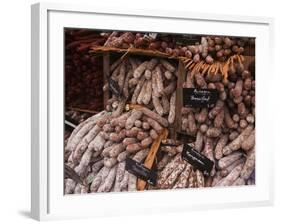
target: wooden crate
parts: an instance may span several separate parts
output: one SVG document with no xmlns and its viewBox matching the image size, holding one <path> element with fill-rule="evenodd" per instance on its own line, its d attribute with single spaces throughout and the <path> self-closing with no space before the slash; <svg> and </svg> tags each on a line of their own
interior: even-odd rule
<svg viewBox="0 0 281 224">
<path fill-rule="evenodd" d="M 93 54 L 94 53 L 99 53 L 103 54 L 103 79 L 104 85 L 109 83 L 108 82 L 108 78 L 106 78 L 110 76 L 110 67 L 112 59 L 112 55 L 116 54 L 121 56 L 119 57 L 135 56 L 156 57 L 160 58 L 164 58 L 168 60 L 176 60 L 178 64 L 178 69 L 176 72 L 178 77 L 183 77 L 184 68 L 182 63 L 178 58 L 170 57 L 169 55 L 159 52 L 161 53 L 155 53 L 155 51 L 138 49 L 139 50 L 129 51 L 122 49 L 107 48 L 105 47 L 101 47 L 93 49 L 92 49 Z M 176 117 L 180 114 L 177 110 L 180 107 L 176 106 L 176 112 L 175 123 L 169 127 L 169 135 L 172 139 L 176 137 L 176 121 L 180 120 Z M 103 99 L 104 103 L 104 109 L 106 106 L 108 101 L 111 97 L 111 93 L 107 89 L 104 93 Z M 178 89 L 176 94 L 178 99 L 178 93 L 179 95 Z M 179 102 L 176 102 L 177 106 Z"/>
<path fill-rule="evenodd" d="M 176 103 L 176 115 L 174 124 L 169 127 L 169 138 L 177 139 L 177 133 L 181 131 L 181 124 L 182 118 L 181 109 L 183 106 L 183 91 L 182 93 L 184 79 L 187 72 L 184 65 L 182 57 L 172 57 L 165 53 L 157 51 L 141 49 L 121 49 L 117 48 L 99 47 L 95 47 L 91 49 L 91 53 L 98 54 L 103 54 L 103 80 L 104 84 L 108 84 L 108 78 L 106 78 L 110 76 L 110 66 L 113 54 L 118 55 L 118 57 L 138 56 L 153 57 L 164 58 L 170 60 L 176 60 L 178 64 L 177 76 Z M 244 56 L 245 60 L 244 63 L 246 68 L 248 68 L 250 64 L 254 61 L 255 56 Z M 104 108 L 111 96 L 111 94 L 108 89 L 107 91 L 104 91 L 104 98 L 103 96 Z"/>
</svg>

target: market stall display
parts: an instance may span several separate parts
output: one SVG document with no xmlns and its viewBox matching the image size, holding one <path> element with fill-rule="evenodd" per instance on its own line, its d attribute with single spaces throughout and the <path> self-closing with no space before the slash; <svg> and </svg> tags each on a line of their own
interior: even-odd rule
<svg viewBox="0 0 281 224">
<path fill-rule="evenodd" d="M 158 34 L 123 32 L 109 32 L 65 29 L 66 43 L 65 47 L 66 57 L 65 71 L 66 85 L 65 91 L 66 115 L 76 119 L 77 124 L 65 134 L 65 165 L 67 166 L 65 178 L 65 194 L 81 193 L 135 191 L 165 189 L 210 187 L 252 185 L 255 184 L 255 38 L 214 36 Z"/>
</svg>

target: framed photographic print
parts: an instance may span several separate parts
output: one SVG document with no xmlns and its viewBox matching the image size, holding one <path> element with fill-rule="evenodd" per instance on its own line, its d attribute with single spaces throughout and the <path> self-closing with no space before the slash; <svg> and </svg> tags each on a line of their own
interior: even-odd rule
<svg viewBox="0 0 281 224">
<path fill-rule="evenodd" d="M 193 209 L 254 206 L 271 204 L 273 199 L 272 182 L 272 148 L 269 133 L 263 131 L 269 126 L 270 113 L 266 93 L 271 81 L 267 77 L 271 67 L 269 59 L 272 47 L 272 19 L 240 16 L 228 16 L 182 12 L 143 11 L 135 10 L 128 12 L 124 9 L 101 9 L 80 6 L 39 3 L 32 6 L 32 217 L 39 220 L 66 218 L 91 217 L 157 212 L 182 211 Z"/>
</svg>

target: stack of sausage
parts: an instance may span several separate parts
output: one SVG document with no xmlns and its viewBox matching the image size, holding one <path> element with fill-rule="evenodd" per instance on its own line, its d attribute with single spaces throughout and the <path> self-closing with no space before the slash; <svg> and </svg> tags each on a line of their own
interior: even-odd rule
<svg viewBox="0 0 281 224">
<path fill-rule="evenodd" d="M 177 82 L 177 67 L 166 60 L 153 58 L 148 60 L 142 60 L 132 57 L 122 60 L 120 59 L 116 60 L 111 66 L 111 78 L 117 82 L 121 91 L 123 94 L 125 99 L 124 101 L 120 100 L 114 95 L 108 100 L 108 104 L 106 108 L 109 111 L 114 111 L 113 114 L 119 114 L 124 110 L 125 102 L 142 105 L 154 111 L 168 120 L 169 124 L 173 124 L 175 119 L 176 88 Z M 108 85 L 104 86 L 104 91 L 108 91 Z"/>
<path fill-rule="evenodd" d="M 214 36 L 198 36 L 196 37 L 199 41 L 194 44 L 189 44 L 177 43 L 177 36 L 167 35 L 159 35 L 155 38 L 150 37 L 144 33 L 122 32 L 118 32 L 114 31 L 113 33 L 107 34 L 108 38 L 104 45 L 107 47 L 111 47 L 127 49 L 131 47 L 155 50 L 166 53 L 172 56 L 177 57 L 179 56 L 189 58 L 194 60 L 194 62 L 199 62 L 200 60 L 204 60 L 211 65 L 215 60 L 221 61 L 225 61 L 230 55 L 237 54 L 242 54 L 246 46 L 254 46 L 255 42 L 255 38 L 240 38 L 236 37 Z"/>
<path fill-rule="evenodd" d="M 69 157 L 64 162 L 69 166 L 81 177 L 85 179 L 84 184 L 78 183 L 74 180 L 69 178 L 65 179 L 65 193 L 101 192 L 116 191 L 129 191 L 136 190 L 136 185 L 137 177 L 125 171 L 125 158 L 130 157 L 139 162 L 143 161 L 147 155 L 152 143 L 168 124 L 167 120 L 162 117 L 158 114 L 146 108 L 140 108 L 123 113 L 119 116 L 113 116 L 109 113 L 105 111 L 91 117 L 77 126 L 72 133 L 67 142 L 65 150 Z"/>
<path fill-rule="evenodd" d="M 203 75 L 199 73 L 192 74 L 187 73 L 186 80 L 184 84 L 184 88 L 194 88 L 205 89 L 203 88 L 216 89 L 219 93 L 219 99 L 213 108 L 206 108 L 198 109 L 186 107 L 182 109 L 182 130 L 188 134 L 196 136 L 195 149 L 202 153 L 216 164 L 211 173 L 210 181 L 212 186 L 222 186 L 250 184 L 254 182 L 255 152 L 255 83 L 254 76 L 247 70 L 245 70 L 243 64 L 236 62 L 229 71 L 227 80 L 224 79 L 220 73 Z"/>
<path fill-rule="evenodd" d="M 170 148 L 170 152 L 165 154 L 164 155 L 157 165 L 158 174 L 156 187 L 151 189 L 169 189 L 184 188 L 205 187 L 205 178 L 203 174 L 200 170 L 196 169 L 186 161 L 187 160 L 182 159 L 181 153 L 182 149 L 182 144 L 181 146 L 175 147 L 174 150 L 176 154 L 172 153 Z M 164 147 L 160 148 L 165 151 Z"/>
</svg>

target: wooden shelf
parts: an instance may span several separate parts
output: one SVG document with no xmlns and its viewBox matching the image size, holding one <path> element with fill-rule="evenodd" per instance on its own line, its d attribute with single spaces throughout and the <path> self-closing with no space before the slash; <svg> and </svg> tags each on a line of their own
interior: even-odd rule
<svg viewBox="0 0 281 224">
<path fill-rule="evenodd" d="M 171 56 L 171 55 L 155 50 L 142 49 L 134 48 L 130 48 L 126 49 L 107 47 L 102 46 L 98 47 L 92 47 L 90 51 L 90 53 L 121 53 L 125 55 L 129 54 L 138 55 L 148 56 L 155 57 L 160 57 L 165 58 L 178 60 L 180 57 Z M 183 58 L 185 58 L 184 56 Z"/>
</svg>

